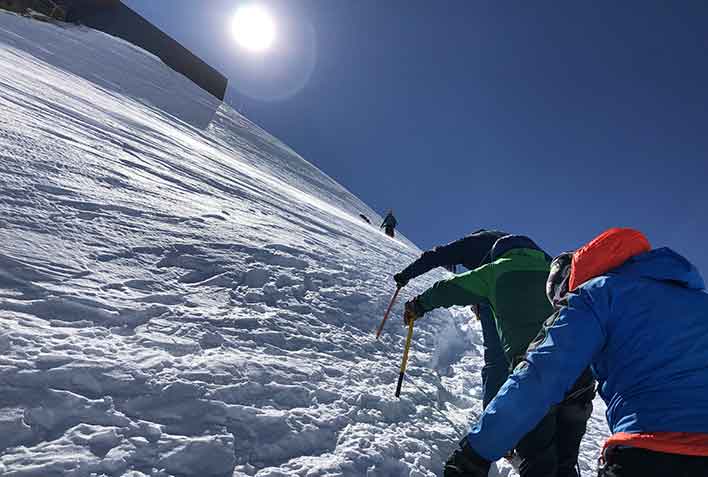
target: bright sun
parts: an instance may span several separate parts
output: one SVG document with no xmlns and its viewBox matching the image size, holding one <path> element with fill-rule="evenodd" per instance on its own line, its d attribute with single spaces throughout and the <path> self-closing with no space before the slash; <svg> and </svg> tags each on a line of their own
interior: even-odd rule
<svg viewBox="0 0 708 477">
<path fill-rule="evenodd" d="M 261 52 L 266 50 L 271 46 L 275 39 L 275 24 L 269 12 L 263 7 L 256 5 L 245 5 L 237 9 L 233 21 L 233 29 L 236 40 L 241 47 L 254 52 Z"/>
</svg>

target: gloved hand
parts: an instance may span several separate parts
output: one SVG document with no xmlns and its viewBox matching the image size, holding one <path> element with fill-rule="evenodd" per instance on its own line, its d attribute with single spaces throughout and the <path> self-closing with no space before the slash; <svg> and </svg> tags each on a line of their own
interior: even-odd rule
<svg viewBox="0 0 708 477">
<path fill-rule="evenodd" d="M 490 469 L 491 463 L 475 452 L 469 445 L 466 437 L 459 442 L 460 448 L 454 451 L 446 463 L 444 469 L 444 477 L 487 477 Z"/>
<path fill-rule="evenodd" d="M 416 305 L 415 299 L 405 302 L 404 311 L 404 321 L 406 326 L 410 326 L 410 324 L 418 319 L 423 316 L 419 311 Z"/>
<path fill-rule="evenodd" d="M 403 272 L 396 273 L 393 277 L 396 283 L 399 288 L 404 288 L 402 287 L 406 286 L 409 281 L 409 279 L 405 276 L 404 276 Z"/>
</svg>

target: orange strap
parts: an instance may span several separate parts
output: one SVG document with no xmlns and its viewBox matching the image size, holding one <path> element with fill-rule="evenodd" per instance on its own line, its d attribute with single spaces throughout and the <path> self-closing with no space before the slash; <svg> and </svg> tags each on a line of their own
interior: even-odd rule
<svg viewBox="0 0 708 477">
<path fill-rule="evenodd" d="M 659 452 L 692 456 L 701 456 L 708 457 L 708 433 L 659 432 L 657 433 L 643 433 L 639 434 L 619 433 L 612 435 L 605 443 L 602 454 L 603 456 L 609 448 L 616 446 L 623 446 L 639 448 Z"/>
</svg>

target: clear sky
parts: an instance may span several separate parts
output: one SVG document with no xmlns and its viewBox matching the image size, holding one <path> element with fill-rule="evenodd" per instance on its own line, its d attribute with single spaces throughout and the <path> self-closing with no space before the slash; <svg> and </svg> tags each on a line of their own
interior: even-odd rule
<svg viewBox="0 0 708 477">
<path fill-rule="evenodd" d="M 423 248 L 454 240 L 478 228 L 489 227 L 529 235 L 552 254 L 575 248 L 610 226 L 630 226 L 644 231 L 654 246 L 671 246 L 708 272 L 708 3 L 704 0 L 672 2 L 648 0 L 599 2 L 435 0 L 296 0 L 262 1 L 273 12 L 279 33 L 271 51 L 257 56 L 239 49 L 230 33 L 230 21 L 237 6 L 247 2 L 235 0 L 124 0 L 230 78 L 229 102 L 380 212 L 393 207 L 401 231 Z"/>
</svg>

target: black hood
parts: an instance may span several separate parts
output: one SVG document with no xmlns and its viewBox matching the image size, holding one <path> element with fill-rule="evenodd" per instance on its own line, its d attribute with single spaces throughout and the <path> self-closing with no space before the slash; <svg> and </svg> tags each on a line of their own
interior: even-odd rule
<svg viewBox="0 0 708 477">
<path fill-rule="evenodd" d="M 473 253 L 468 254 L 466 262 L 462 264 L 470 270 L 491 262 L 492 260 L 492 249 L 494 245 L 499 239 L 508 235 L 508 233 L 496 230 L 480 229 L 470 234 L 467 238 L 468 240 L 474 237 L 475 249 L 484 253 L 479 257 L 475 257 Z"/>
<path fill-rule="evenodd" d="M 529 237 L 521 235 L 505 235 L 497 240 L 493 245 L 490 254 L 491 261 L 495 261 L 510 250 L 523 248 L 541 251 L 546 255 L 548 262 L 552 259 L 532 240 Z"/>
</svg>

